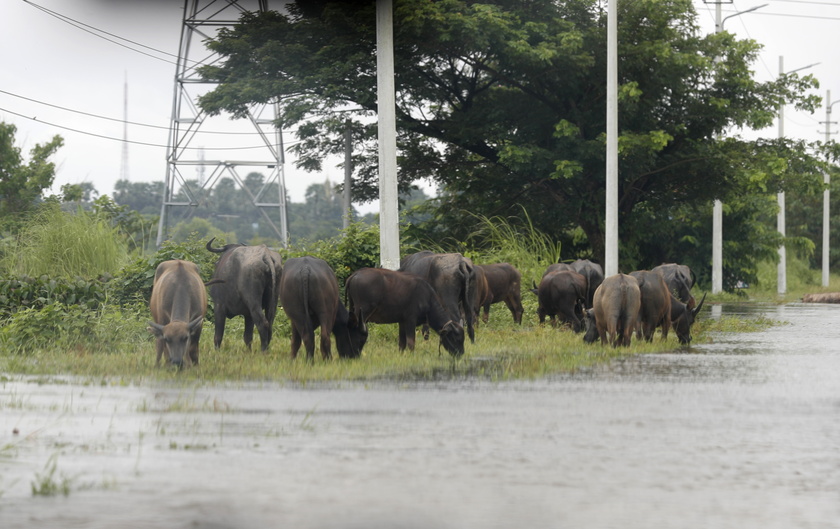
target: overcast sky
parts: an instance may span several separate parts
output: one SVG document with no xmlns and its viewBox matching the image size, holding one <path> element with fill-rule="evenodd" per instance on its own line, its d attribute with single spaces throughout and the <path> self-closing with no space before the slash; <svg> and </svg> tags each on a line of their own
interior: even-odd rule
<svg viewBox="0 0 840 529">
<path fill-rule="evenodd" d="M 66 140 L 54 160 L 59 165 L 54 190 L 66 183 L 91 182 L 101 194 L 112 194 L 114 182 L 120 177 L 123 156 L 124 116 L 132 123 L 128 127 L 128 178 L 133 181 L 163 180 L 166 169 L 166 146 L 172 109 L 175 68 L 174 57 L 178 52 L 184 2 L 180 0 L 2 0 L 0 15 L 0 120 L 17 126 L 17 143 L 28 158 L 28 151 L 35 143 L 44 143 L 57 133 Z M 820 81 L 819 95 L 824 98 L 826 89 L 833 90 L 832 100 L 840 100 L 840 58 L 838 48 L 840 29 L 840 1 L 772 0 L 737 0 L 724 6 L 724 17 L 764 3 L 770 4 L 757 11 L 728 19 L 724 28 L 743 38 L 752 38 L 766 46 L 754 70 L 758 80 L 768 80 L 779 74 L 779 56 L 783 56 L 786 72 L 814 63 L 821 63 L 800 73 L 813 73 Z M 785 135 L 813 141 L 824 139 L 825 107 L 813 115 L 795 112 L 792 107 L 785 110 Z M 285 177 L 291 200 L 302 203 L 306 188 L 313 183 L 343 181 L 343 170 L 328 164 L 322 174 L 304 173 L 287 163 Z M 704 30 L 714 32 L 714 4 L 693 0 Z M 776 125 L 757 134 L 768 137 L 778 136 Z M 73 20 L 74 25 L 44 11 L 46 9 Z M 128 109 L 124 111 L 124 84 L 128 84 Z M 284 2 L 269 1 L 269 7 L 277 10 Z M 216 128 L 232 126 L 225 118 Z M 217 159 L 213 152 L 205 152 L 206 159 Z M 202 130 L 214 130 L 206 124 Z"/>
</svg>

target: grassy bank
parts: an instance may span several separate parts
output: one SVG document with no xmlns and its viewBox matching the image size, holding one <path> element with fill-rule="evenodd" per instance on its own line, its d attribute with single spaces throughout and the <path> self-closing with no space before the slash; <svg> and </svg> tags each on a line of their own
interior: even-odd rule
<svg viewBox="0 0 840 529">
<path fill-rule="evenodd" d="M 491 316 L 490 324 L 478 327 L 475 345 L 467 342 L 465 356 L 456 360 L 440 348 L 435 333 L 425 342 L 419 334 L 415 352 L 398 352 L 396 325 L 372 325 L 370 338 L 361 359 L 345 360 L 334 357 L 325 362 L 317 351 L 314 363 L 306 362 L 303 349 L 296 360 L 290 359 L 288 334 L 283 315 L 278 316 L 275 336 L 267 353 L 259 352 L 258 340 L 252 352 L 245 349 L 241 337 L 241 319 L 230 321 L 221 350 L 213 349 L 213 325 L 206 322 L 200 346 L 200 365 L 180 372 L 168 367 L 156 368 L 153 342 L 144 330 L 145 322 L 141 315 L 120 315 L 122 340 L 96 340 L 98 333 L 115 333 L 114 320 L 110 318 L 100 320 L 101 329 L 87 329 L 92 337 L 70 345 L 43 345 L 34 349 L 21 348 L 0 353 L 0 373 L 52 376 L 59 375 L 80 376 L 95 384 L 129 384 L 147 381 L 270 381 L 296 383 L 351 381 L 405 381 L 474 378 L 488 380 L 527 379 L 587 369 L 622 355 L 676 351 L 691 352 L 680 346 L 673 333 L 665 342 L 658 337 L 651 343 L 634 341 L 630 347 L 616 349 L 598 344 L 584 344 L 582 335 L 565 328 L 538 325 L 532 311 L 521 327 L 513 325 L 507 310 L 496 310 Z M 695 325 L 695 344 L 711 340 L 715 331 L 747 332 L 767 327 L 773 322 L 759 318 L 748 320 L 725 318 L 718 320 L 701 318 Z"/>
</svg>

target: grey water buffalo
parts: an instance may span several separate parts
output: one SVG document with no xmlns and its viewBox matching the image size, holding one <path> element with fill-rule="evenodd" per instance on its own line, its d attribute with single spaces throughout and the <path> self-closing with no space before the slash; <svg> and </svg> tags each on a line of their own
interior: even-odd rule
<svg viewBox="0 0 840 529">
<path fill-rule="evenodd" d="M 671 327 L 671 301 L 672 297 L 664 278 L 660 273 L 648 270 L 642 270 L 629 273 L 637 280 L 640 289 L 641 301 L 637 334 L 639 338 L 643 338 L 648 341 L 652 341 L 656 327 L 661 327 L 662 339 L 665 340 Z"/>
<path fill-rule="evenodd" d="M 457 357 L 463 355 L 465 335 L 457 313 L 453 314 L 448 311 L 431 284 L 421 277 L 413 274 L 377 268 L 361 268 L 349 276 L 345 285 L 345 293 L 348 309 L 364 327 L 368 323 L 392 324 L 396 322 L 399 326 L 399 350 L 407 349 L 414 351 L 416 327 L 427 322 L 432 329 L 440 336 L 440 343 L 450 354 Z"/>
<path fill-rule="evenodd" d="M 474 326 L 475 312 L 473 305 L 475 301 L 476 275 L 472 261 L 458 253 L 434 253 L 427 250 L 406 256 L 403 260 L 399 271 L 417 275 L 428 281 L 440 297 L 442 303 L 449 313 L 455 316 L 462 315 L 470 341 L 474 342 L 475 338 Z"/>
<path fill-rule="evenodd" d="M 586 311 L 587 325 L 588 329 L 596 328 L 602 344 L 610 343 L 615 347 L 620 345 L 629 347 L 632 335 L 637 325 L 641 303 L 641 295 L 638 282 L 633 276 L 622 274 L 616 274 L 605 279 L 595 292 L 592 309 Z M 583 340 L 593 339 L 592 334 L 589 330 Z"/>
<path fill-rule="evenodd" d="M 560 270 L 545 274 L 539 285 L 534 290 L 538 297 L 538 315 L 540 324 L 544 323 L 546 315 L 550 317 L 552 326 L 557 327 L 557 320 L 569 323 L 575 332 L 579 332 L 584 328 L 579 315 L 580 306 L 584 303 L 586 292 L 586 280 L 582 275 L 570 270 Z"/>
<path fill-rule="evenodd" d="M 156 365 L 160 365 L 161 357 L 165 354 L 166 360 L 179 368 L 186 364 L 198 364 L 199 360 L 198 346 L 207 307 L 207 296 L 204 283 L 200 276 L 198 266 L 194 263 L 182 260 L 168 260 L 159 264 L 156 269 L 149 306 L 153 321 L 149 323 L 148 330 L 156 337 Z"/>
<path fill-rule="evenodd" d="M 322 357 L 326 359 L 331 357 L 331 332 L 335 339 L 339 357 L 350 358 L 358 358 L 368 335 L 354 315 L 349 313 L 340 299 L 338 282 L 334 272 L 324 260 L 309 256 L 305 256 L 286 260 L 280 282 L 279 301 L 291 324 L 292 329 L 291 344 L 291 357 L 296 358 L 302 342 L 309 360 L 313 360 L 315 345 L 314 338 L 315 328 L 320 328 L 320 349 Z"/>
<path fill-rule="evenodd" d="M 692 341 L 691 328 L 695 321 L 697 316 L 701 309 L 706 296 L 705 292 L 699 304 L 693 308 L 672 296 L 671 301 L 671 324 L 681 344 L 687 345 Z"/>
<path fill-rule="evenodd" d="M 508 263 L 493 263 L 495 264 L 477 265 L 484 273 L 491 295 L 490 301 L 483 304 L 483 321 L 487 322 L 489 318 L 490 305 L 503 301 L 512 314 L 515 323 L 521 324 L 524 311 L 521 299 L 521 273 L 513 266 Z"/>
<path fill-rule="evenodd" d="M 245 321 L 244 338 L 245 345 L 250 349 L 255 325 L 259 333 L 262 352 L 268 349 L 272 335 L 272 327 L 277 310 L 282 266 L 281 256 L 264 245 L 250 246 L 239 244 L 229 244 L 219 248 L 212 248 L 212 239 L 205 245 L 208 251 L 220 254 L 213 278 L 225 281 L 210 288 L 210 295 L 215 305 L 215 326 L 214 345 L 218 350 L 223 339 L 226 319 L 242 315 Z"/>
<path fill-rule="evenodd" d="M 655 267 L 651 270 L 662 274 L 669 289 L 674 295 L 678 299 L 689 306 L 689 308 L 694 308 L 696 301 L 691 294 L 691 290 L 695 283 L 695 276 L 688 266 L 675 263 L 666 263 Z"/>
<path fill-rule="evenodd" d="M 586 259 L 579 259 L 570 264 L 573 270 L 584 276 L 587 282 L 587 292 L 585 308 L 592 308 L 593 305 L 594 293 L 597 288 L 604 281 L 604 273 L 602 267 L 598 264 Z"/>
</svg>

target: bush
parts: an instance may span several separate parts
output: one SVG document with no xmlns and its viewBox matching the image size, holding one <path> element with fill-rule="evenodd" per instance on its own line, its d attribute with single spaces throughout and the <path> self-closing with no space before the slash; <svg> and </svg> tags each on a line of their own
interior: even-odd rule
<svg viewBox="0 0 840 529">
<path fill-rule="evenodd" d="M 114 273 L 125 264 L 128 254 L 127 244 L 122 236 L 106 222 L 97 219 L 83 211 L 73 214 L 61 211 L 59 205 L 51 202 L 43 205 L 37 215 L 25 225 L 15 240 L 4 250 L 3 269 L 9 274 L 36 276 L 47 274 L 53 277 L 79 277 L 92 278 Z"/>
<path fill-rule="evenodd" d="M 47 276 L 36 278 L 25 276 L 8 278 L 0 278 L 0 317 L 8 317 L 22 309 L 32 309 L 39 310 L 56 303 L 67 305 L 78 305 L 87 310 L 96 310 L 107 300 L 107 283 L 102 280 L 86 280 L 81 278 L 69 279 L 52 279 Z"/>
<path fill-rule="evenodd" d="M 111 282 L 111 291 L 115 302 L 122 305 L 134 303 L 141 301 L 147 302 L 150 298 L 156 269 L 160 263 L 167 260 L 180 259 L 193 262 L 198 265 L 203 280 L 208 281 L 212 276 L 219 256 L 206 250 L 206 240 L 201 240 L 195 234 L 183 242 L 165 241 L 160 249 L 152 255 L 138 258 L 123 268 Z M 225 240 L 217 240 L 213 245 L 223 245 Z"/>
</svg>

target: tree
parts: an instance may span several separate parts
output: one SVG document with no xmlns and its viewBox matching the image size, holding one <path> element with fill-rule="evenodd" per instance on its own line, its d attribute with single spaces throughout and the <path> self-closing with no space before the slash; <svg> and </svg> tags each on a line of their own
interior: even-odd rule
<svg viewBox="0 0 840 529">
<path fill-rule="evenodd" d="M 466 211 L 488 215 L 518 215 L 523 204 L 537 228 L 567 241 L 582 231 L 595 258 L 602 259 L 605 155 L 606 17 L 602 3 L 594 0 L 539 1 L 489 0 L 484 2 L 403 0 L 395 6 L 395 51 L 401 192 L 417 177 L 433 177 L 442 192 L 435 222 L 453 233 L 470 228 Z M 686 203 L 704 204 L 717 197 L 727 203 L 739 200 L 759 176 L 768 193 L 800 184 L 816 187 L 815 163 L 802 143 L 749 141 L 737 137 L 719 141 L 716 136 L 734 128 L 762 128 L 770 125 L 781 102 L 812 110 L 820 98 L 806 93 L 817 81 L 791 73 L 762 84 L 752 79 L 750 68 L 760 45 L 725 32 L 700 36 L 691 0 L 643 1 L 619 3 L 620 160 L 619 209 L 622 261 L 637 254 L 636 265 L 651 261 L 638 250 L 651 234 L 634 228 L 653 225 L 673 239 L 673 214 Z M 376 198 L 376 151 L 371 147 L 376 128 L 369 123 L 375 111 L 374 2 L 297 1 L 287 15 L 271 12 L 244 15 L 238 26 L 223 31 L 208 45 L 227 59 L 221 64 L 202 68 L 203 76 L 220 84 L 200 99 L 201 107 L 212 114 L 225 110 L 241 117 L 249 104 L 281 101 L 280 126 L 297 126 L 299 165 L 316 169 L 325 155 L 341 153 L 343 132 L 348 121 L 360 151 L 353 159 L 359 178 L 354 184 L 354 197 Z M 811 168 L 795 175 L 792 166 Z M 769 165 L 756 168 L 756 159 Z"/>
<path fill-rule="evenodd" d="M 25 163 L 18 147 L 14 145 L 16 129 L 14 125 L 0 122 L 0 217 L 16 217 L 31 210 L 45 189 L 51 186 L 55 177 L 55 165 L 48 160 L 63 144 L 63 139 L 57 135 L 45 145 L 37 144 L 31 149 L 29 162 Z"/>
</svg>

